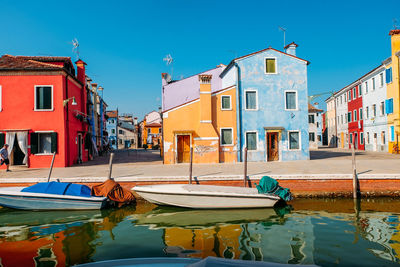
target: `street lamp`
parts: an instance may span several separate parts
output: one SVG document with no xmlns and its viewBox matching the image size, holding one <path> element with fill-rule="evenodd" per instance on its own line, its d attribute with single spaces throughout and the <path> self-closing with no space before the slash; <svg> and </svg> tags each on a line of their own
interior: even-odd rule
<svg viewBox="0 0 400 267">
<path fill-rule="evenodd" d="M 65 107 L 68 103 L 71 99 L 72 101 L 71 105 L 76 106 L 77 104 L 77 103 L 74 96 L 65 100 L 63 100 L 63 106 Z"/>
</svg>

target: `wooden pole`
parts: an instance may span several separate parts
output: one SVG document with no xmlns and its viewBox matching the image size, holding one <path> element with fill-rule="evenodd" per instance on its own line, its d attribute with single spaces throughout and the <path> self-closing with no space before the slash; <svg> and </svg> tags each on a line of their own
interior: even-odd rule
<svg viewBox="0 0 400 267">
<path fill-rule="evenodd" d="M 50 168 L 47 181 L 48 183 L 50 180 L 51 175 L 54 163 L 56 152 L 54 152 L 53 155 Z"/>
<path fill-rule="evenodd" d="M 354 144 L 352 144 L 352 160 L 353 178 L 353 198 L 356 199 L 358 198 L 358 194 L 357 177 L 356 166 L 355 151 Z"/>
<path fill-rule="evenodd" d="M 192 184 L 192 176 L 193 160 L 193 147 L 191 147 L 190 150 L 190 160 L 189 175 L 189 184 Z"/>
<path fill-rule="evenodd" d="M 245 148 L 244 151 L 244 187 L 246 187 L 247 179 L 247 148 Z"/>
<path fill-rule="evenodd" d="M 112 165 L 113 161 L 114 153 L 111 153 L 110 156 L 109 164 L 109 168 L 108 179 L 113 179 L 111 178 L 112 172 Z"/>
</svg>

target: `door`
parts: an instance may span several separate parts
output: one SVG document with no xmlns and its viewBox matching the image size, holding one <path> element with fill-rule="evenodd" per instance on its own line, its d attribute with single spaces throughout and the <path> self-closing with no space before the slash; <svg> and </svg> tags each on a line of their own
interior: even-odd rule
<svg viewBox="0 0 400 267">
<path fill-rule="evenodd" d="M 177 138 L 177 148 L 178 156 L 177 154 L 178 162 L 179 163 L 186 163 L 190 162 L 190 135 L 178 135 Z"/>
<path fill-rule="evenodd" d="M 341 135 L 341 139 L 340 140 L 341 144 L 341 148 L 344 148 L 344 134 L 342 131 Z"/>
<path fill-rule="evenodd" d="M 78 162 L 79 164 L 82 163 L 82 135 L 80 134 L 78 134 Z"/>
<path fill-rule="evenodd" d="M 268 161 L 275 161 L 279 160 L 279 152 L 278 133 L 276 132 L 272 132 L 274 133 L 267 133 L 267 147 L 268 157 Z"/>
<path fill-rule="evenodd" d="M 377 133 L 374 133 L 373 142 L 373 151 L 377 151 Z"/>
<path fill-rule="evenodd" d="M 358 149 L 358 133 L 355 132 L 354 135 L 354 145 L 355 149 Z"/>
</svg>

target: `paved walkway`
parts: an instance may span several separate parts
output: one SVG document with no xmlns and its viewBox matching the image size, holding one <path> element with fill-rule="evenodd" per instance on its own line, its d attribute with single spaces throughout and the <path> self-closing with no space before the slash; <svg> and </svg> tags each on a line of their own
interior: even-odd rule
<svg viewBox="0 0 400 267">
<path fill-rule="evenodd" d="M 311 152 L 311 160 L 305 161 L 279 162 L 248 162 L 248 176 L 255 176 L 269 175 L 274 176 L 291 176 L 314 177 L 324 179 L 335 176 L 340 177 L 349 176 L 352 172 L 351 151 L 338 149 L 321 149 Z M 132 151 L 117 151 L 114 158 L 113 173 L 114 178 L 126 180 L 153 177 L 159 178 L 188 177 L 189 164 L 163 165 L 158 151 L 130 150 Z M 374 178 L 389 177 L 400 177 L 400 155 L 394 155 L 386 153 L 358 151 L 356 155 L 357 163 L 357 172 L 362 176 Z M 53 168 L 52 178 L 80 178 L 90 182 L 90 179 L 101 180 L 107 176 L 108 170 L 108 157 L 97 157 L 94 161 L 77 166 L 66 168 Z M 206 177 L 238 177 L 243 175 L 243 163 L 225 163 L 221 164 L 194 164 L 192 174 L 200 179 Z M 48 169 L 32 169 L 11 167 L 12 172 L 0 171 L 0 182 L 9 182 L 18 180 L 25 181 L 34 178 L 45 178 L 48 174 Z"/>
</svg>

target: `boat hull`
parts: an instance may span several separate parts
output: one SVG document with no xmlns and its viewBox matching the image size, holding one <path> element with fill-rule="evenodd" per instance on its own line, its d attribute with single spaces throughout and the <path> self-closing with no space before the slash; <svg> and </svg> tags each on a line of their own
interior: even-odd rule
<svg viewBox="0 0 400 267">
<path fill-rule="evenodd" d="M 23 187 L 19 188 L 0 188 L 0 206 L 16 209 L 27 210 L 97 210 L 105 207 L 107 202 L 107 198 L 99 197 L 79 197 L 60 195 L 47 194 L 33 193 L 28 193 L 20 192 Z"/>
<path fill-rule="evenodd" d="M 237 193 L 237 187 L 228 187 L 208 186 L 197 185 L 189 186 L 190 190 L 187 190 L 188 186 L 186 185 L 154 185 L 150 186 L 137 186 L 132 189 L 143 198 L 148 201 L 155 204 L 162 205 L 176 206 L 180 207 L 200 209 L 220 209 L 243 208 L 258 208 L 273 207 L 278 200 L 279 202 L 279 197 L 271 195 L 258 194 L 257 190 L 242 190 L 244 193 Z M 232 192 L 229 190 L 232 188 Z"/>
</svg>

